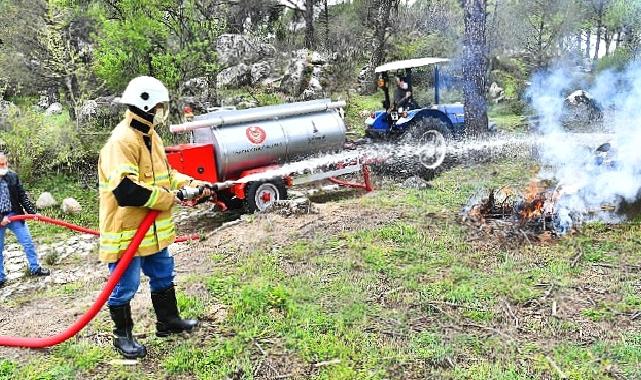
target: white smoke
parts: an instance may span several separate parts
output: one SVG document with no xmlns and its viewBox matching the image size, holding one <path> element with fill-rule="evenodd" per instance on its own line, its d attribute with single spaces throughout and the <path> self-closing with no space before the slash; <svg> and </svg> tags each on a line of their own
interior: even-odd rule
<svg viewBox="0 0 641 380">
<path fill-rule="evenodd" d="M 552 178 L 558 181 L 562 187 L 562 195 L 557 204 L 557 209 L 562 218 L 561 224 L 569 224 L 570 215 L 574 224 L 585 220 L 598 219 L 610 222 L 622 220 L 616 214 L 601 211 L 604 205 L 618 206 L 623 202 L 637 202 L 641 193 L 641 69 L 638 64 L 632 64 L 623 72 L 606 71 L 598 74 L 588 87 L 584 88 L 604 111 L 604 124 L 611 133 L 598 135 L 599 139 L 591 139 L 592 144 L 579 144 L 575 138 L 578 134 L 565 132 L 562 119 L 565 97 L 575 84 L 569 71 L 561 69 L 536 77 L 528 93 L 539 120 L 544 143 L 540 145 L 540 157 L 545 167 L 539 175 L 544 178 Z M 596 149 L 601 143 L 610 143 L 612 148 L 607 152 L 597 154 Z"/>
</svg>

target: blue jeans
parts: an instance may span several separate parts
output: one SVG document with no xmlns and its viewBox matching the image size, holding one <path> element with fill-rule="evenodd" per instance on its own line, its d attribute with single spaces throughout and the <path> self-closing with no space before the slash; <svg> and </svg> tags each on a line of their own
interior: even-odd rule
<svg viewBox="0 0 641 380">
<path fill-rule="evenodd" d="M 108 305 L 116 307 L 129 303 L 137 291 L 140 283 L 140 274 L 141 270 L 150 280 L 150 287 L 152 292 L 156 292 L 164 290 L 173 285 L 174 275 L 174 259 L 169 253 L 167 248 L 148 256 L 137 256 L 133 258 L 129 266 L 114 289 L 108 300 Z M 110 273 L 112 274 L 118 262 L 108 264 Z"/>
<path fill-rule="evenodd" d="M 38 270 L 40 266 L 38 262 L 37 254 L 28 227 L 24 221 L 14 221 L 3 227 L 0 227 L 0 282 L 5 279 L 3 256 L 5 236 L 7 229 L 11 230 L 15 235 L 19 243 L 23 246 L 29 266 L 30 273 L 32 273 Z"/>
</svg>

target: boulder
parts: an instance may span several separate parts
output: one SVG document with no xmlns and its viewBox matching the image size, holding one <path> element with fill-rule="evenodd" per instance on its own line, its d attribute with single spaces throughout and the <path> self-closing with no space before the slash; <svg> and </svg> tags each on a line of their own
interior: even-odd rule
<svg viewBox="0 0 641 380">
<path fill-rule="evenodd" d="M 316 65 L 320 66 L 324 65 L 328 63 L 328 57 L 321 53 L 317 51 L 313 51 L 311 55 L 311 61 L 312 65 Z"/>
<path fill-rule="evenodd" d="M 294 96 L 297 96 L 301 94 L 304 88 L 305 82 L 305 72 L 307 65 L 306 58 L 302 60 L 299 56 L 291 60 L 289 65 L 281 82 L 281 90 L 284 92 Z"/>
<path fill-rule="evenodd" d="M 81 212 L 82 208 L 78 201 L 73 198 L 65 198 L 62 202 L 61 206 L 61 210 L 66 214 L 77 214 Z"/>
<path fill-rule="evenodd" d="M 239 65 L 240 63 L 251 64 L 268 57 L 273 57 L 276 53 L 276 49 L 271 45 L 264 43 L 258 39 L 242 35 L 234 34 L 224 34 L 219 37 L 216 42 L 216 50 L 218 54 L 218 61 L 225 67 L 229 67 Z"/>
<path fill-rule="evenodd" d="M 56 200 L 54 198 L 51 193 L 47 192 L 42 192 L 44 193 L 41 193 L 36 202 L 36 207 L 39 209 L 44 209 L 52 207 L 57 205 L 58 204 Z"/>
<path fill-rule="evenodd" d="M 265 79 L 269 77 L 272 71 L 272 67 L 269 61 L 259 61 L 261 62 L 254 63 L 251 67 L 250 72 L 251 70 L 251 83 L 252 85 L 260 82 Z"/>
<path fill-rule="evenodd" d="M 242 63 L 241 64 L 225 69 L 218 74 L 216 86 L 220 89 L 223 88 L 234 88 L 243 86 L 249 84 L 251 76 L 250 67 Z"/>
<path fill-rule="evenodd" d="M 113 128 L 122 119 L 125 108 L 122 104 L 118 103 L 119 98 L 114 96 L 106 96 L 90 100 L 84 101 L 77 114 L 79 122 L 87 122 L 94 121 Z"/>
<path fill-rule="evenodd" d="M 45 114 L 45 115 L 49 116 L 52 115 L 61 114 L 63 110 L 63 108 L 62 104 L 58 102 L 54 102 L 46 109 Z"/>
</svg>

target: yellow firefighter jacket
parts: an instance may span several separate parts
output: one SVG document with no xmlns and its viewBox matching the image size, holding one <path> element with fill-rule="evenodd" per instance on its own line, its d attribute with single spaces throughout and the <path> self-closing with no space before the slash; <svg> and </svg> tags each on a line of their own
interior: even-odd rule
<svg viewBox="0 0 641 380">
<path fill-rule="evenodd" d="M 136 256 L 151 255 L 165 248 L 175 240 L 175 228 L 172 218 L 171 211 L 174 201 L 174 195 L 170 191 L 184 186 L 191 178 L 172 169 L 167 162 L 162 141 L 151 124 L 128 110 L 124 119 L 113 131 L 109 139 L 101 151 L 98 165 L 99 183 L 99 224 L 100 234 L 99 257 L 100 261 L 110 263 L 118 261 L 128 246 L 141 222 L 150 209 L 162 211 L 145 236 L 137 251 Z M 113 191 L 125 176 L 134 182 L 152 191 L 148 201 L 141 207 L 128 206 L 124 207 L 119 206 Z M 152 140 L 150 153 L 143 140 L 144 133 L 129 126 L 133 118 L 151 126 L 147 134 Z"/>
</svg>

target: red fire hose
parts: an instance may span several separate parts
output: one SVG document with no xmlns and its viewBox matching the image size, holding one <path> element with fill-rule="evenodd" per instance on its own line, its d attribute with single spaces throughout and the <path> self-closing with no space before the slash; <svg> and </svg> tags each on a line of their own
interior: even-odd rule
<svg viewBox="0 0 641 380">
<path fill-rule="evenodd" d="M 31 337 L 22 337 L 0 336 L 0 346 L 20 347 L 29 348 L 42 348 L 56 345 L 61 343 L 74 336 L 90 322 L 97 314 L 105 303 L 123 274 L 132 260 L 136 252 L 146 233 L 154 222 L 159 212 L 152 210 L 146 216 L 141 223 L 126 251 L 120 259 L 109 279 L 95 302 L 88 311 L 66 330 L 54 336 L 41 338 Z M 96 231 L 62 221 L 50 218 L 40 215 L 17 215 L 8 218 L 12 221 L 31 219 L 64 226 L 76 231 L 98 235 L 99 233 Z M 181 237 L 182 241 L 191 240 L 191 237 Z"/>
<path fill-rule="evenodd" d="M 14 215 L 9 217 L 9 221 L 16 221 L 29 220 L 40 221 L 45 223 L 52 224 L 68 228 L 68 229 L 83 233 L 99 236 L 99 231 L 90 229 L 77 225 L 60 220 L 48 217 L 43 215 L 37 214 L 27 214 L 23 215 Z M 190 235 L 185 235 L 176 237 L 175 242 L 182 242 L 194 240 L 198 240 L 200 238 L 198 234 L 192 234 Z"/>
</svg>

